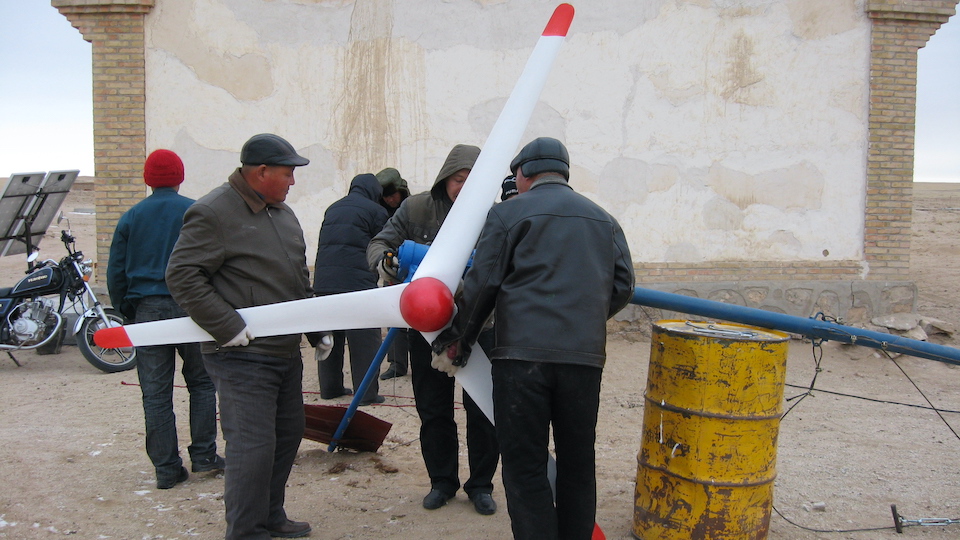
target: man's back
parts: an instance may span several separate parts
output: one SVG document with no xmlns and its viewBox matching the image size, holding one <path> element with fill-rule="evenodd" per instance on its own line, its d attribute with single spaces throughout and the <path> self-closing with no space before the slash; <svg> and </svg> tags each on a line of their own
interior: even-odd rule
<svg viewBox="0 0 960 540">
<path fill-rule="evenodd" d="M 387 212 L 378 202 L 382 188 L 374 175 L 365 174 L 356 176 L 351 183 L 350 193 L 327 208 L 319 235 L 317 256 L 315 262 L 314 290 L 319 294 L 329 294 L 377 288 L 377 274 L 369 269 L 366 258 L 366 250 L 371 239 L 380 232 L 388 218 Z"/>
<path fill-rule="evenodd" d="M 118 221 L 110 251 L 110 260 L 107 270 L 107 282 L 112 304 L 122 311 L 126 317 L 132 318 L 135 303 L 141 298 L 148 296 L 169 296 L 164 274 L 171 253 L 179 235 L 184 213 L 194 200 L 179 195 L 173 188 L 157 188 L 152 194 L 129 209 Z"/>
<path fill-rule="evenodd" d="M 496 206 L 490 211 L 473 260 L 482 261 L 469 272 L 479 272 L 465 281 L 464 296 L 480 298 L 475 310 L 460 316 L 475 317 L 495 304 L 497 320 L 497 345 L 490 358 L 514 358 L 602 366 L 605 358 L 605 321 L 628 302 L 633 281 L 630 255 L 623 233 L 615 219 L 599 206 L 571 189 L 561 176 L 535 186 L 530 192 Z M 467 291 L 475 286 L 479 291 Z"/>
</svg>

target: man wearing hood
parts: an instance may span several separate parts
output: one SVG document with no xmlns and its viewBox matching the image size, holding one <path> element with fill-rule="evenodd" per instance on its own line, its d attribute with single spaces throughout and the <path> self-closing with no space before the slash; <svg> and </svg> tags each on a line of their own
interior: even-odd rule
<svg viewBox="0 0 960 540">
<path fill-rule="evenodd" d="M 408 184 L 397 169 L 389 167 L 377 172 L 376 176 L 383 190 L 380 200 L 380 204 L 386 209 L 389 216 L 392 216 L 403 201 L 409 197 L 409 193 Z"/>
<path fill-rule="evenodd" d="M 409 346 L 413 389 L 421 424 L 420 437 L 423 458 L 431 481 L 431 490 L 423 500 L 423 507 L 429 510 L 440 508 L 453 498 L 460 487 L 458 472 L 458 458 L 459 448 L 457 426 L 454 419 L 454 379 L 431 367 L 432 349 L 418 332 L 410 332 Z M 368 245 L 366 255 L 369 268 L 378 272 L 386 283 L 398 281 L 391 257 L 385 257 L 386 252 L 395 252 L 406 239 L 425 244 L 432 243 L 458 195 L 480 152 L 479 147 L 460 144 L 450 151 L 431 190 L 409 197 Z M 496 504 L 491 495 L 493 488 L 492 479 L 499 460 L 499 450 L 493 426 L 470 397 L 464 392 L 463 401 L 467 419 L 467 441 L 470 476 L 463 487 L 478 513 L 488 515 L 495 513 Z"/>
<path fill-rule="evenodd" d="M 378 274 L 368 267 L 365 256 L 367 246 L 372 238 L 382 229 L 388 218 L 386 209 L 379 203 L 382 193 L 381 184 L 373 174 L 360 174 L 353 179 L 347 196 L 335 202 L 326 210 L 319 234 L 313 288 L 318 296 L 377 288 Z M 354 388 L 358 388 L 381 344 L 381 330 L 376 328 L 333 331 L 333 347 L 325 359 L 317 356 L 321 399 L 333 399 L 353 392 L 343 386 L 343 361 L 345 345 L 349 346 L 351 373 Z M 381 403 L 385 400 L 379 393 L 378 381 L 374 377 L 359 405 Z"/>
<path fill-rule="evenodd" d="M 375 174 L 383 189 L 379 203 L 386 209 L 389 216 L 394 214 L 405 199 L 409 197 L 408 184 L 397 169 L 388 167 Z M 408 329 L 401 329 L 395 336 L 388 354 L 389 368 L 380 376 L 380 380 L 386 380 L 407 375 L 409 363 L 409 346 Z M 388 281 L 384 283 L 384 286 L 396 284 Z"/>
</svg>

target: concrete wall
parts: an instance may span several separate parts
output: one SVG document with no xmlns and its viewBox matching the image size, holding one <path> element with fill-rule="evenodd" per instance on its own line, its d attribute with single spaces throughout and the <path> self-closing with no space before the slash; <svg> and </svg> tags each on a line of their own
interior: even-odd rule
<svg viewBox="0 0 960 540">
<path fill-rule="evenodd" d="M 862 260 L 870 27 L 862 0 L 608 0 L 582 3 L 524 140 L 544 134 L 562 139 L 571 151 L 573 186 L 611 211 L 624 225 L 636 262 L 691 263 L 746 260 L 819 262 Z M 312 256 L 324 208 L 343 194 L 353 175 L 395 165 L 418 192 L 432 183 L 449 148 L 460 142 L 482 145 L 556 2 L 537 1 L 333 0 L 161 0 L 145 18 L 147 150 L 168 147 L 183 155 L 188 176 L 182 192 L 197 197 L 223 181 L 238 162 L 239 147 L 250 135 L 269 130 L 287 138 L 313 162 L 299 171 L 289 201 L 302 220 Z"/>
</svg>

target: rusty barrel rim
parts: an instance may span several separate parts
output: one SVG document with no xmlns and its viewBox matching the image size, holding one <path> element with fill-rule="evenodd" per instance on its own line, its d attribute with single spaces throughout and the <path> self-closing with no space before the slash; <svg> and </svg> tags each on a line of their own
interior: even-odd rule
<svg viewBox="0 0 960 540">
<path fill-rule="evenodd" d="M 664 319 L 653 323 L 654 329 L 659 329 L 664 332 L 688 336 L 694 336 L 722 340 L 752 342 L 781 342 L 790 340 L 789 334 L 777 330 L 767 329 L 733 323 L 714 321 L 696 321 L 672 319 Z"/>
</svg>

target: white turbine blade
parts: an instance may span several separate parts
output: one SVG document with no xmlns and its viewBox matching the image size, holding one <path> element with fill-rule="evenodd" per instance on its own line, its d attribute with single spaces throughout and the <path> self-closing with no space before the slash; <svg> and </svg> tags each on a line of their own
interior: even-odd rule
<svg viewBox="0 0 960 540">
<path fill-rule="evenodd" d="M 443 282 L 451 291 L 455 291 L 480 233 L 488 211 L 493 203 L 509 164 L 515 153 L 549 74 L 573 16 L 573 7 L 563 3 L 556 10 L 534 49 L 521 75 L 492 130 L 470 174 L 430 248 L 412 278 L 433 277 Z"/>
<path fill-rule="evenodd" d="M 573 16 L 574 11 L 571 5 L 561 4 L 555 11 L 530 57 L 524 70 L 484 146 L 468 178 L 437 236 L 414 275 L 413 280 L 423 277 L 439 278 L 452 292 L 456 290 L 471 253 L 479 236 L 487 213 L 502 183 L 503 175 L 518 146 Z M 456 379 L 491 422 L 495 425 L 491 366 L 490 361 L 480 346 L 475 344 L 466 364 L 456 372 Z M 556 464 L 551 454 L 548 464 L 548 478 L 555 494 Z M 421 332 L 429 344 L 438 336 L 440 332 Z M 602 531 L 596 523 L 593 538 L 605 538 Z"/>
<path fill-rule="evenodd" d="M 493 407 L 491 364 L 487 356 L 478 343 L 471 349 L 471 354 L 466 364 L 456 372 L 455 376 L 457 380 L 474 401 L 491 423 L 495 424 L 493 413 Z"/>
<path fill-rule="evenodd" d="M 485 144 L 468 178 L 436 237 L 414 275 L 413 280 L 423 277 L 434 277 L 443 282 L 451 291 L 455 291 L 480 233 L 488 211 L 503 180 L 503 174 L 515 152 L 571 22 L 575 10 L 568 3 L 557 7 L 540 38 Z M 477 344 L 466 365 L 457 372 L 457 379 L 481 408 L 493 423 L 492 385 L 489 360 Z M 432 343 L 440 332 L 421 332 L 428 343 Z"/>
<path fill-rule="evenodd" d="M 413 276 L 413 280 L 423 277 L 439 278 L 452 292 L 456 290 L 471 253 L 479 236 L 488 211 L 503 180 L 503 174 L 515 152 L 573 18 L 574 8 L 568 4 L 562 4 L 555 9 L 488 138 L 468 178 L 432 244 Z M 479 346 L 475 346 L 466 366 L 457 372 L 457 379 L 473 398 L 490 402 L 484 412 L 493 422 L 492 389 L 489 361 Z M 432 343 L 440 332 L 421 332 L 428 343 Z M 480 366 L 469 368 L 474 357 L 481 358 Z"/>
<path fill-rule="evenodd" d="M 399 312 L 399 298 L 407 283 L 387 287 L 252 307 L 237 310 L 255 337 L 263 337 L 320 331 L 385 327 L 407 327 Z M 213 341 L 212 337 L 188 317 L 128 325 L 97 331 L 95 341 L 103 347 L 142 346 L 209 341 Z M 125 345 L 121 344 L 123 339 L 129 342 Z"/>
</svg>

